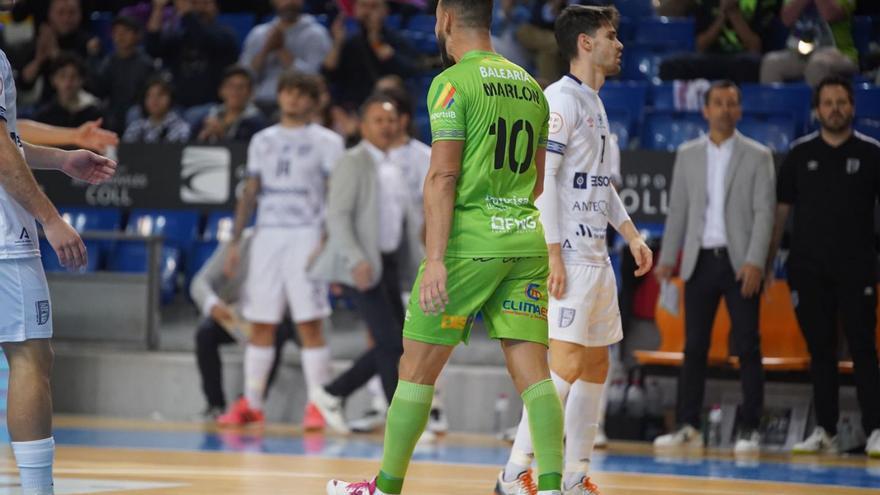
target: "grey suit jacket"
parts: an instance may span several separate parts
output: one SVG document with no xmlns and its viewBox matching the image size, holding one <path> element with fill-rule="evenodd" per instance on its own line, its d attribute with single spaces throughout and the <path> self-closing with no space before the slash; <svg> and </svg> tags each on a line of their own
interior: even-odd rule
<svg viewBox="0 0 880 495">
<path fill-rule="evenodd" d="M 326 220 L 327 240 L 321 253 L 317 256 L 309 270 L 309 275 L 318 280 L 354 286 L 352 271 L 357 264 L 365 260 L 370 263 L 373 273 L 372 285 L 377 284 L 382 274 L 381 251 L 379 246 L 380 226 L 380 200 L 377 165 L 364 145 L 360 144 L 345 152 L 340 158 L 330 176 Z M 421 245 L 415 226 L 419 224 L 412 208 L 406 208 L 404 232 L 408 237 L 401 245 L 409 250 L 408 259 L 421 259 L 420 249 Z"/>
<path fill-rule="evenodd" d="M 249 264 L 248 262 L 251 243 L 253 236 L 253 229 L 246 229 L 239 242 L 240 252 L 240 266 L 233 278 L 228 278 L 223 271 L 229 247 L 229 242 L 220 244 L 211 256 L 193 278 L 190 288 L 190 296 L 205 317 L 209 316 L 207 312 L 210 308 L 205 307 L 208 302 L 216 298 L 228 305 L 234 305 L 239 301 L 243 284 L 246 278 Z"/>
<path fill-rule="evenodd" d="M 728 244 L 727 249 L 735 273 L 745 262 L 763 268 L 766 262 L 772 233 L 775 211 L 775 171 L 771 151 L 759 143 L 743 136 L 737 131 L 725 182 L 726 191 L 724 216 Z M 707 205 L 707 136 L 683 143 L 678 149 L 673 172 L 670 202 L 661 249 L 659 265 L 674 265 L 679 251 L 683 247 L 681 277 L 686 280 L 693 274 L 702 244 Z"/>
</svg>

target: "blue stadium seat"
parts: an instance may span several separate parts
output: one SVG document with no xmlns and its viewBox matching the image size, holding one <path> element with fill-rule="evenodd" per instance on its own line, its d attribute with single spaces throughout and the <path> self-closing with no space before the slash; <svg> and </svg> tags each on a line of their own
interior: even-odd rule
<svg viewBox="0 0 880 495">
<path fill-rule="evenodd" d="M 688 140 L 698 137 L 706 132 L 706 123 L 701 114 L 697 113 L 654 111 L 647 114 L 642 128 L 641 139 L 641 147 L 647 149 L 674 151 L 679 145 Z"/>
<path fill-rule="evenodd" d="M 616 121 L 609 115 L 610 125 L 610 131 L 617 136 L 618 143 L 618 147 L 622 150 L 628 149 L 629 146 L 630 132 L 628 128 L 624 123 Z"/>
<path fill-rule="evenodd" d="M 609 120 L 620 122 L 625 112 L 627 119 L 627 130 L 633 134 L 641 120 L 647 100 L 648 84 L 642 81 L 629 81 L 625 82 L 609 81 L 600 89 L 600 96 L 608 114 Z"/>
<path fill-rule="evenodd" d="M 147 269 L 147 245 L 144 241 L 128 240 L 117 242 L 113 252 L 108 261 L 108 269 L 115 272 L 134 273 L 145 273 Z M 180 252 L 177 248 L 163 246 L 160 255 L 160 290 L 162 303 L 166 304 L 172 301 L 176 290 L 177 276 L 181 259 Z"/>
<path fill-rule="evenodd" d="M 869 53 L 872 36 L 872 20 L 870 16 L 854 16 L 852 20 L 852 35 L 855 46 L 861 57 Z"/>
<path fill-rule="evenodd" d="M 635 43 L 647 44 L 682 51 L 693 51 L 695 44 L 695 26 L 693 18 L 654 17 L 638 19 L 635 31 Z"/>
<path fill-rule="evenodd" d="M 87 231 L 117 231 L 121 229 L 121 212 L 118 208 L 84 207 L 61 207 L 59 209 L 63 218 L 80 233 Z"/>
<path fill-rule="evenodd" d="M 615 0 L 614 3 L 619 12 L 622 17 L 638 18 L 645 17 L 651 17 L 655 15 L 654 9 L 652 4 L 652 0 Z"/>
<path fill-rule="evenodd" d="M 669 82 L 662 83 L 651 85 L 650 90 L 648 94 L 650 102 L 655 110 L 667 110 L 671 111 L 675 110 L 673 87 L 673 83 Z"/>
<path fill-rule="evenodd" d="M 879 141 L 880 139 L 880 119 L 860 118 L 856 120 L 854 125 L 856 130 Z"/>
<path fill-rule="evenodd" d="M 747 116 L 742 119 L 738 126 L 739 131 L 743 134 L 767 146 L 775 152 L 787 152 L 790 146 L 791 141 L 795 140 L 795 123 L 791 118 L 782 116 L 770 117 L 763 119 Z"/>
<path fill-rule="evenodd" d="M 432 139 L 429 115 L 426 113 L 417 112 L 414 119 L 417 130 L 417 137 L 425 143 L 431 145 Z"/>
<path fill-rule="evenodd" d="M 626 45 L 635 39 L 636 20 L 626 17 L 621 17 L 619 23 L 617 30 L 618 32 L 618 39 Z"/>
<path fill-rule="evenodd" d="M 208 215 L 204 232 L 202 236 L 202 241 L 226 241 L 232 238 L 234 223 L 234 213 L 226 211 L 214 211 Z"/>
<path fill-rule="evenodd" d="M 630 80 L 653 81 L 658 80 L 660 64 L 664 55 L 669 52 L 661 47 L 654 47 L 642 45 L 634 45 L 624 50 L 623 59 L 623 64 L 621 77 L 625 80 Z"/>
<path fill-rule="evenodd" d="M 256 23 L 256 15 L 252 13 L 242 12 L 234 13 L 222 13 L 217 18 L 217 22 L 232 29 L 236 36 L 240 48 L 249 33 Z"/>
<path fill-rule="evenodd" d="M 863 83 L 856 86 L 855 91 L 856 114 L 858 118 L 865 118 L 880 119 L 880 86 L 876 86 L 868 83 Z"/>
<path fill-rule="evenodd" d="M 402 16 L 399 14 L 391 14 L 386 17 L 384 22 L 384 26 L 389 29 L 398 30 L 402 27 Z"/>
<path fill-rule="evenodd" d="M 782 115 L 792 117 L 795 122 L 797 132 L 801 133 L 807 129 L 811 107 L 811 90 L 808 85 L 801 83 L 795 84 L 771 84 L 767 85 L 755 84 L 742 84 L 742 100 L 744 113 L 754 115 Z"/>
<path fill-rule="evenodd" d="M 160 235 L 165 237 L 165 245 L 176 248 L 185 253 L 197 238 L 199 216 L 198 212 L 189 210 L 158 210 L 136 209 L 131 212 L 126 230 L 126 232 L 143 235 Z"/>
<path fill-rule="evenodd" d="M 405 28 L 411 31 L 415 31 L 427 34 L 434 35 L 436 21 L 436 17 L 434 15 L 426 14 L 420 14 L 414 15 L 406 22 Z"/>
<path fill-rule="evenodd" d="M 429 33 L 413 30 L 403 30 L 399 32 L 419 53 L 427 55 L 434 55 L 439 54 L 439 46 L 436 37 L 433 32 Z"/>
<path fill-rule="evenodd" d="M 62 266 L 54 250 L 46 239 L 41 237 L 39 241 L 41 256 L 41 261 L 46 272 L 69 272 L 66 268 Z M 83 240 L 88 254 L 88 260 L 86 265 L 80 272 L 90 273 L 98 270 L 102 261 L 101 248 L 98 241 L 92 240 Z"/>
</svg>

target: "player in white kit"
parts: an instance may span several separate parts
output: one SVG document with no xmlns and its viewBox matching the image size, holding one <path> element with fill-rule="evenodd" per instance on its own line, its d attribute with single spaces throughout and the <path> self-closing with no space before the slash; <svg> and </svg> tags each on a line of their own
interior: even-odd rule
<svg viewBox="0 0 880 495">
<path fill-rule="evenodd" d="M 538 201 L 549 253 L 550 275 L 547 288 L 551 296 L 548 311 L 551 376 L 565 407 L 565 465 L 563 479 L 563 495 L 594 495 L 600 493 L 589 477 L 589 464 L 601 415 L 601 397 L 609 366 L 609 346 L 623 339 L 615 278 L 607 250 L 606 235 L 608 223 L 624 237 L 638 265 L 637 276 L 646 274 L 652 266 L 652 254 L 629 217 L 612 183 L 611 138 L 607 116 L 598 93 L 607 76 L 619 73 L 623 45 L 617 40 L 616 29 L 618 14 L 614 7 L 569 6 L 560 15 L 555 24 L 556 37 L 562 54 L 570 62 L 570 73 L 544 90 L 550 106 L 548 151 L 544 180 L 544 192 Z M 496 493 L 502 495 L 529 494 L 530 467 L 533 455 L 527 415 L 524 410 L 510 458 L 496 485 Z"/>
<path fill-rule="evenodd" d="M 218 420 L 221 424 L 238 425 L 262 421 L 264 391 L 274 355 L 273 347 L 275 328 L 289 308 L 302 342 L 302 361 L 308 393 L 330 380 L 330 353 L 322 334 L 322 320 L 331 314 L 327 284 L 310 279 L 305 272 L 312 258 L 321 245 L 324 232 L 325 193 L 331 169 L 344 149 L 343 139 L 332 131 L 310 122 L 313 110 L 318 106 L 320 81 L 313 76 L 286 74 L 279 79 L 278 100 L 281 116 L 280 123 L 258 132 L 250 142 L 247 168 L 249 177 L 236 211 L 233 247 L 258 204 L 256 225 L 248 271 L 242 294 L 242 317 L 251 323 L 252 332 L 246 348 L 244 366 L 245 396 Z M 325 420 L 310 402 L 306 408 L 303 425 L 307 429 L 322 429 Z M 231 248 L 226 267 L 229 275 L 238 267 L 239 252 Z"/>
<path fill-rule="evenodd" d="M 44 495 L 54 493 L 52 471 L 54 444 L 52 433 L 52 403 L 49 383 L 53 358 L 53 351 L 49 340 L 52 336 L 52 310 L 46 278 L 42 267 L 35 218 L 42 226 L 46 237 L 62 264 L 73 270 L 87 265 L 87 254 L 84 244 L 74 229 L 63 220 L 56 209 L 37 184 L 29 168 L 59 170 L 73 177 L 92 183 L 100 183 L 112 177 L 116 168 L 115 162 L 84 150 L 70 151 L 35 146 L 21 141 L 16 129 L 16 90 L 11 67 L 5 53 L 0 50 L 0 342 L 10 367 L 7 409 L 7 422 L 14 454 L 19 468 L 23 493 L 27 495 Z M 0 6 L 8 7 L 11 2 L 3 2 Z"/>
</svg>

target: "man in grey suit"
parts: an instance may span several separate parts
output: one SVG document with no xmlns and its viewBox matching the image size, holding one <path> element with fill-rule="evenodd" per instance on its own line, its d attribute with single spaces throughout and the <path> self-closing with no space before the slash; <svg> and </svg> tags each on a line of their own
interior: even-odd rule
<svg viewBox="0 0 880 495">
<path fill-rule="evenodd" d="M 317 390 L 312 400 L 332 428 L 343 433 L 350 432 L 343 415 L 343 400 L 367 382 L 373 375 L 379 374 L 389 404 L 397 387 L 399 359 L 403 351 L 402 333 L 404 314 L 400 283 L 400 250 L 410 248 L 410 258 L 421 256 L 415 251 L 421 247 L 416 210 L 410 207 L 411 195 L 402 168 L 389 157 L 398 126 L 398 113 L 393 101 L 387 95 L 377 94 L 367 99 L 361 108 L 361 133 L 364 139 L 340 158 L 330 177 L 326 226 L 328 235 L 326 245 L 311 267 L 309 275 L 318 280 L 342 284 L 368 326 L 375 345 L 356 360 L 352 367 L 328 385 Z"/>
<path fill-rule="evenodd" d="M 253 232 L 247 229 L 239 242 L 241 267 L 231 279 L 224 272 L 224 264 L 227 257 L 230 243 L 222 242 L 194 277 L 190 286 L 190 296 L 203 316 L 195 336 L 197 362 L 202 383 L 202 389 L 207 401 L 207 406 L 203 414 L 204 419 L 216 420 L 226 409 L 226 401 L 222 384 L 222 368 L 219 352 L 219 346 L 235 343 L 247 337 L 231 334 L 225 327 L 226 323 L 234 320 L 235 307 L 240 299 L 242 286 L 247 273 L 248 260 Z M 275 356 L 267 382 L 265 394 L 273 382 L 280 362 L 281 350 L 288 339 L 299 343 L 290 318 L 285 318 L 279 326 L 275 341 Z"/>
<path fill-rule="evenodd" d="M 744 402 L 741 409 L 742 421 L 734 451 L 741 453 L 754 452 L 760 449 L 759 425 L 763 406 L 764 382 L 759 330 L 759 295 L 773 227 L 775 202 L 774 166 L 770 149 L 738 133 L 735 127 L 742 114 L 739 88 L 731 82 L 721 81 L 713 84 L 706 94 L 703 114 L 709 125 L 709 134 L 679 146 L 674 167 L 669 208 L 656 276 L 664 282 L 672 275 L 679 251 L 683 248 L 680 275 L 685 281 L 685 355 L 678 386 L 677 419 L 680 427 L 676 432 L 656 438 L 655 447 L 702 447 L 702 437 L 699 431 L 712 326 L 721 297 L 725 299 L 732 323 L 731 333 L 734 353 L 739 358 Z"/>
</svg>

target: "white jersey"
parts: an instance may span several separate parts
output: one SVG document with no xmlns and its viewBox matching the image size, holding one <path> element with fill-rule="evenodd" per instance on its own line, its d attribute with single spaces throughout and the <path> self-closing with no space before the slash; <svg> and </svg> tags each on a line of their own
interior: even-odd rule
<svg viewBox="0 0 880 495">
<path fill-rule="evenodd" d="M 290 128 L 274 125 L 255 134 L 249 145 L 247 170 L 250 176 L 260 177 L 261 183 L 256 224 L 258 228 L 287 228 L 320 227 L 324 219 L 326 182 L 337 160 L 345 149 L 342 136 L 316 124 L 309 124 L 302 127 Z"/>
<path fill-rule="evenodd" d="M 620 156 L 611 149 L 617 144 L 611 135 L 605 110 L 597 92 L 569 74 L 544 90 L 550 109 L 548 146 L 548 177 L 555 174 L 558 238 L 565 261 L 584 264 L 605 265 L 609 263 L 606 235 L 608 223 L 617 228 L 630 219 L 613 185 L 612 178 L 616 165 L 611 162 Z M 551 152 L 562 156 L 561 162 L 552 160 Z M 552 162 L 558 164 L 558 170 L 549 170 Z M 544 201 L 553 201 L 548 196 Z"/>
<path fill-rule="evenodd" d="M 35 218 L 28 212 L 0 186 L 0 259 L 14 259 L 40 257 Z M 6 126 L 12 140 L 18 147 L 24 157 L 24 151 L 17 131 L 16 120 L 16 90 L 11 67 L 5 53 L 0 50 L 0 118 L 6 122 Z"/>
</svg>

